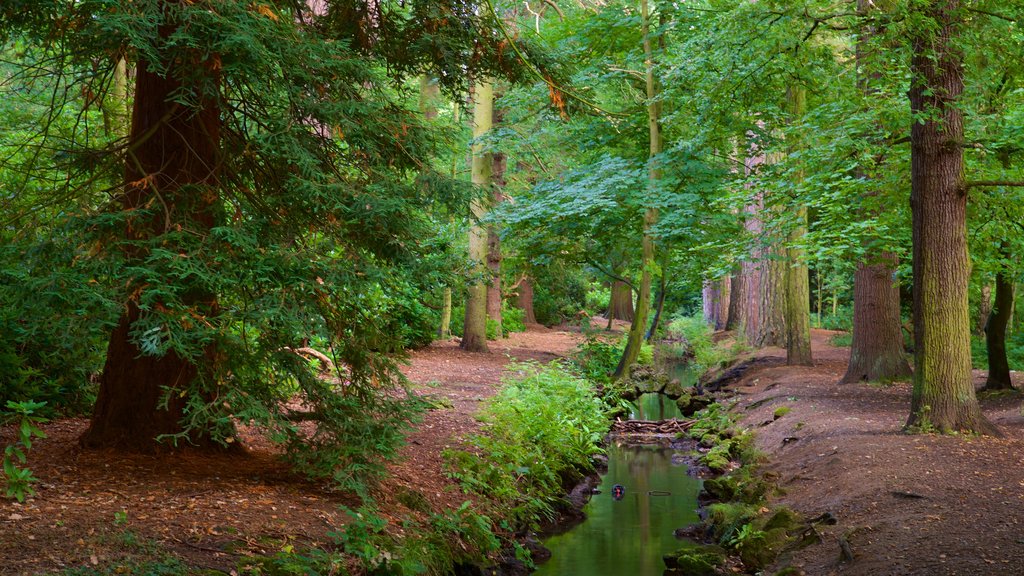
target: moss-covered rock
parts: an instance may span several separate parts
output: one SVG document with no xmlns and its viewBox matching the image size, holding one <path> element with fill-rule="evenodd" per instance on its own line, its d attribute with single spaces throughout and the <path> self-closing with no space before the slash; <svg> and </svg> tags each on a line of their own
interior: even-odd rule
<svg viewBox="0 0 1024 576">
<path fill-rule="evenodd" d="M 692 394 L 692 388 L 686 388 L 688 389 L 677 396 L 676 403 L 682 415 L 687 417 L 691 417 L 697 412 L 707 407 L 715 401 L 710 395 L 696 395 Z M 666 394 L 673 396 L 669 392 L 671 385 L 666 388 Z"/>
<path fill-rule="evenodd" d="M 772 563 L 783 550 L 790 539 L 788 532 L 781 527 L 769 530 L 751 530 L 753 536 L 740 540 L 736 545 L 736 550 L 745 567 L 753 569 L 760 569 Z"/>
<path fill-rule="evenodd" d="M 727 554 L 721 547 L 714 545 L 705 545 L 693 543 L 687 543 L 677 551 L 663 557 L 666 566 L 670 572 L 682 574 L 689 576 L 713 576 L 717 573 L 716 568 L 725 562 Z"/>
</svg>

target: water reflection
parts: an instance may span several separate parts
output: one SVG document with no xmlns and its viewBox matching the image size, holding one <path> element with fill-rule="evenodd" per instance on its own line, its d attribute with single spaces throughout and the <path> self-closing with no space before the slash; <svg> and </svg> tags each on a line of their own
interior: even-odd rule
<svg viewBox="0 0 1024 576">
<path fill-rule="evenodd" d="M 663 554 L 676 550 L 680 545 L 673 535 L 674 529 L 698 521 L 695 502 L 701 482 L 687 475 L 685 467 L 673 465 L 670 459 L 675 450 L 654 446 L 613 446 L 608 447 L 609 469 L 600 486 L 601 493 L 594 496 L 585 508 L 587 519 L 569 532 L 549 538 L 544 544 L 552 551 L 552 558 L 540 567 L 535 574 L 551 576 L 587 575 L 592 576 L 656 576 L 664 573 Z M 616 484 L 623 487 L 622 500 L 613 499 L 613 488 Z"/>
<path fill-rule="evenodd" d="M 663 394 L 657 393 L 646 393 L 640 395 L 632 404 L 636 407 L 631 413 L 630 420 L 657 421 L 672 418 L 683 418 L 678 406 L 674 400 Z"/>
</svg>

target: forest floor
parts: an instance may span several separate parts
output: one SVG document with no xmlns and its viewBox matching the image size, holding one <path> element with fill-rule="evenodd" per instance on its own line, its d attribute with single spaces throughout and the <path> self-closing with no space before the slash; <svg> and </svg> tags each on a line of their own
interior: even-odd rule
<svg viewBox="0 0 1024 576">
<path fill-rule="evenodd" d="M 756 429 L 758 446 L 768 455 L 767 469 L 778 476 L 784 494 L 776 500 L 810 516 L 831 511 L 839 524 L 819 528 L 824 540 L 784 560 L 809 575 L 844 574 L 873 575 L 1024 574 L 1024 423 L 1019 395 L 983 397 L 984 412 L 1003 430 L 1004 438 L 910 435 L 900 432 L 909 410 L 909 383 L 880 387 L 864 384 L 839 385 L 849 350 L 830 345 L 831 332 L 814 331 L 814 367 L 787 367 L 782 349 L 770 348 L 750 353 L 740 361 L 756 361 L 733 386 L 744 425 Z M 231 573 L 242 558 L 330 543 L 329 533 L 347 520 L 339 505 L 357 506 L 356 499 L 294 476 L 260 436 L 242 435 L 248 450 L 243 456 L 184 453 L 144 456 L 79 450 L 76 441 L 87 423 L 84 419 L 64 419 L 45 425 L 49 437 L 34 446 L 29 463 L 39 480 L 37 495 L 22 504 L 0 499 L 0 574 L 38 574 L 73 568 L 120 573 L 112 568 L 169 554 L 192 566 Z M 580 341 L 579 331 L 536 328 L 493 344 L 490 354 L 465 353 L 452 341 L 441 341 L 414 353 L 405 372 L 422 393 L 448 398 L 452 408 L 429 411 L 413 433 L 390 477 L 375 495 L 383 512 L 403 513 L 400 495 L 416 492 L 438 509 L 455 507 L 464 499 L 443 473 L 441 452 L 479 429 L 475 415 L 482 402 L 496 391 L 511 359 L 545 361 L 564 356 Z M 840 537 L 848 542 L 855 559 L 840 564 Z M 0 445 L 10 441 L 14 430 L 0 428 Z M 788 406 L 789 413 L 775 420 L 775 409 Z"/>
</svg>

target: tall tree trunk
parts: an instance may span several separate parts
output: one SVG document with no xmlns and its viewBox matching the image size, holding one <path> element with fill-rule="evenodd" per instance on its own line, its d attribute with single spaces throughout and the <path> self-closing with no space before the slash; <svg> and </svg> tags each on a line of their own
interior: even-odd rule
<svg viewBox="0 0 1024 576">
<path fill-rule="evenodd" d="M 444 287 L 442 297 L 442 305 L 440 321 L 438 329 L 438 337 L 441 339 L 449 339 L 451 336 L 451 330 L 450 330 L 452 310 L 452 289 L 449 287 Z"/>
<path fill-rule="evenodd" d="M 840 382 L 847 383 L 862 381 L 889 381 L 907 378 L 912 373 L 904 351 L 899 300 L 899 290 L 895 280 L 897 256 L 887 251 L 858 262 L 854 279 L 854 302 L 853 335 L 847 371 Z M 878 32 L 873 25 L 865 24 L 857 43 L 858 83 L 860 91 L 870 99 L 878 90 L 871 84 L 878 76 L 877 72 L 864 72 L 873 67 L 870 40 Z M 858 11 L 866 21 L 871 11 L 876 9 L 870 0 L 858 0 Z M 869 253 L 876 252 L 872 238 L 865 241 Z M 865 213 L 865 217 L 876 216 Z M 865 177 L 862 170 L 860 176 Z"/>
<path fill-rule="evenodd" d="M 468 287 L 465 309 L 464 331 L 461 347 L 467 351 L 488 352 L 486 333 L 487 305 L 487 283 L 481 280 Z M 469 256 L 473 264 L 473 271 L 480 279 L 486 276 L 488 251 L 487 232 L 480 222 L 486 212 L 483 199 L 478 195 L 471 202 L 470 208 L 471 226 L 469 233 Z M 481 80 L 474 84 L 474 102 L 473 135 L 475 140 L 481 137 L 492 127 L 493 99 L 493 87 L 489 81 Z M 472 182 L 489 193 L 491 182 L 492 158 L 481 143 L 477 143 L 473 145 L 472 160 Z"/>
<path fill-rule="evenodd" d="M 128 159 L 125 171 L 125 191 L 121 200 L 124 211 L 146 213 L 144 208 L 158 199 L 162 210 L 130 220 L 126 235 L 131 240 L 146 242 L 177 229 L 205 236 L 218 220 L 217 170 L 220 145 L 220 112 L 215 98 L 203 96 L 196 110 L 173 101 L 182 86 L 173 77 L 177 65 L 203 70 L 209 78 L 216 80 L 219 66 L 215 56 L 195 54 L 194 61 L 175 64 L 163 72 L 152 72 L 147 61 L 138 62 Z M 146 451 L 157 449 L 156 436 L 181 434 L 184 408 L 192 395 L 212 396 L 215 350 L 211 344 L 196 364 L 171 351 L 159 357 L 141 351 L 132 335 L 133 324 L 144 314 L 139 305 L 140 295 L 148 286 L 136 286 L 109 341 L 92 421 L 80 440 L 84 446 Z M 182 303 L 211 318 L 217 313 L 217 296 L 197 286 L 185 291 Z M 201 430 L 190 434 L 189 443 L 211 446 L 211 438 Z M 134 248 L 127 258 L 138 263 L 146 259 L 145 248 Z M 174 24 L 164 24 L 159 31 L 163 39 L 173 34 Z M 164 249 L 175 250 L 174 241 L 168 239 Z"/>
<path fill-rule="evenodd" d="M 913 241 L 915 368 L 909 426 L 933 427 L 942 432 L 966 431 L 984 433 L 998 433 L 981 412 L 972 382 L 970 348 L 970 324 L 968 298 L 969 263 L 966 239 L 966 191 L 963 179 L 963 117 L 958 102 L 963 90 L 962 56 L 957 45 L 964 15 L 960 0 L 934 0 L 922 5 L 923 16 L 936 24 L 918 26 L 914 33 L 911 72 L 910 102 L 914 120 L 911 130 L 911 197 Z"/>
<path fill-rule="evenodd" d="M 496 323 L 496 338 L 502 338 L 503 334 L 501 309 L 503 300 L 502 295 L 501 268 L 502 256 L 500 235 L 496 224 L 490 224 L 487 229 L 487 241 L 488 245 L 487 264 L 490 276 L 487 288 L 487 316 Z M 492 183 L 491 206 L 496 205 L 504 200 L 503 190 L 505 185 L 506 154 L 501 153 L 492 153 Z"/>
<path fill-rule="evenodd" d="M 989 316 L 985 329 L 988 364 L 988 375 L 984 389 L 989 390 L 1005 390 L 1014 388 L 1011 377 L 1006 348 L 1006 336 L 1014 301 L 1014 288 L 1011 276 L 1007 270 L 1001 268 L 996 275 L 996 289 L 994 310 Z M 1000 245 L 1000 252 L 1004 259 L 1008 256 L 1008 247 L 1005 241 Z"/>
<path fill-rule="evenodd" d="M 883 382 L 907 378 L 912 374 L 904 351 L 900 317 L 899 290 L 893 277 L 897 262 L 895 254 L 887 252 L 878 256 L 874 262 L 858 262 L 854 280 L 854 301 L 853 336 L 850 359 L 847 370 L 840 383 L 850 383 L 862 381 Z"/>
<path fill-rule="evenodd" d="M 650 306 L 652 275 L 655 264 L 655 249 L 652 231 L 658 219 L 658 212 L 656 208 L 648 208 L 645 212 L 643 218 L 641 270 L 641 278 L 634 319 L 631 326 L 623 355 L 613 375 L 614 380 L 629 375 L 629 370 L 636 361 L 642 345 Z M 655 158 L 661 153 L 662 141 L 660 130 L 660 105 L 657 99 L 657 88 L 655 83 L 652 41 L 650 34 L 650 17 L 648 0 L 641 0 L 642 33 L 645 58 L 645 70 L 649 133 L 648 187 L 653 190 L 658 184 L 661 177 L 661 169 L 657 166 Z"/>
<path fill-rule="evenodd" d="M 786 347 L 786 324 L 785 320 L 786 300 L 786 263 L 780 248 L 773 247 L 767 249 L 760 262 L 761 270 L 757 304 L 759 308 L 759 329 L 753 334 L 748 333 L 748 341 L 755 347 L 779 346 Z"/>
<path fill-rule="evenodd" d="M 611 286 L 611 292 L 609 310 L 609 320 L 619 320 L 632 321 L 634 318 L 633 293 L 629 285 L 624 282 L 617 280 L 613 280 Z M 616 272 L 618 275 L 621 271 Z"/>
<path fill-rule="evenodd" d="M 536 324 L 537 322 L 533 302 L 534 298 L 533 279 L 527 275 L 521 281 L 518 288 L 517 303 L 517 307 L 524 311 L 524 324 Z"/>
<path fill-rule="evenodd" d="M 705 323 L 715 330 L 724 330 L 728 320 L 730 300 L 731 279 L 728 275 L 718 279 L 705 281 L 703 286 L 702 295 L 703 310 Z"/>
<path fill-rule="evenodd" d="M 804 251 L 799 245 L 807 234 L 808 218 L 806 206 L 801 205 L 797 210 L 797 225 L 789 232 L 786 265 L 786 293 L 785 316 L 787 361 L 787 365 L 813 365 L 810 331 L 810 299 L 809 272 Z M 803 87 L 793 86 L 787 92 L 787 98 L 793 122 L 799 122 L 804 113 L 806 105 L 806 91 Z M 799 139 L 791 134 L 790 141 L 790 151 L 799 150 Z M 797 171 L 797 178 L 802 179 L 802 171 Z"/>
<path fill-rule="evenodd" d="M 725 328 L 727 330 L 741 331 L 744 329 L 746 308 L 745 303 L 747 299 L 746 280 L 742 264 L 734 272 L 731 277 L 729 294 L 728 313 Z"/>
<path fill-rule="evenodd" d="M 790 233 L 789 240 L 791 244 L 787 251 L 788 265 L 786 271 L 787 282 L 786 297 L 786 335 L 787 365 L 813 365 L 810 331 L 810 298 L 809 273 L 804 250 L 793 245 L 801 241 L 807 230 L 807 207 L 801 207 L 798 211 L 799 226 Z"/>
</svg>

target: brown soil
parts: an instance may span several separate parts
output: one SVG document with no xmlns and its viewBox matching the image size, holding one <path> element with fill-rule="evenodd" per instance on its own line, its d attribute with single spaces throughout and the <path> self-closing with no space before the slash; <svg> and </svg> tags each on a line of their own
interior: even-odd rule
<svg viewBox="0 0 1024 576">
<path fill-rule="evenodd" d="M 901 431 L 909 413 L 910 383 L 882 387 L 866 384 L 836 384 L 845 372 L 849 349 L 830 346 L 831 332 L 815 331 L 813 339 L 815 367 L 785 367 L 783 349 L 760 350 L 756 356 L 776 358 L 777 365 L 750 370 L 734 387 L 741 394 L 735 410 L 744 414 L 744 425 L 756 430 L 757 444 L 768 456 L 770 469 L 779 475 L 784 494 L 777 500 L 811 517 L 829 511 L 837 517 L 838 525 L 819 527 L 823 541 L 780 561 L 778 568 L 791 565 L 810 575 L 999 575 L 1024 573 L 1024 420 L 1018 395 L 982 398 L 983 411 L 1003 431 L 1004 438 L 906 434 Z M 855 559 L 840 562 L 840 538 L 847 540 Z M 783 405 L 792 410 L 775 421 L 773 412 Z M 978 388 L 984 381 L 984 371 L 974 371 Z"/>
<path fill-rule="evenodd" d="M 338 506 L 358 507 L 358 499 L 293 475 L 269 442 L 255 434 L 240 434 L 245 454 L 205 454 L 186 451 L 152 456 L 80 450 L 76 442 L 88 423 L 86 419 L 65 419 L 44 425 L 48 438 L 34 442 L 28 463 L 38 479 L 37 494 L 22 504 L 0 497 L 0 574 L 40 574 L 76 567 L 96 570 L 157 557 L 162 550 L 192 566 L 230 572 L 243 557 L 276 553 L 284 549 L 323 545 L 331 541 L 329 534 L 348 520 Z M 412 353 L 410 364 L 403 370 L 421 393 L 447 397 L 454 408 L 429 411 L 403 450 L 403 459 L 393 466 L 393 474 L 375 494 L 383 510 L 397 518 L 403 513 L 417 515 L 395 501 L 399 492 L 417 491 L 438 510 L 457 506 L 465 499 L 443 473 L 441 452 L 479 428 L 474 416 L 482 400 L 494 394 L 511 359 L 546 361 L 566 355 L 579 339 L 579 333 L 533 326 L 529 331 L 492 344 L 490 354 L 474 354 L 460 350 L 456 341 L 442 341 Z M 14 439 L 13 427 L 0 428 L 0 447 Z"/>
<path fill-rule="evenodd" d="M 763 349 L 750 357 L 763 358 L 734 384 L 745 425 L 752 427 L 786 493 L 777 500 L 811 516 L 832 511 L 839 524 L 820 528 L 824 541 L 794 554 L 787 561 L 808 574 L 1024 574 L 1024 423 L 1018 397 L 987 398 L 982 405 L 1006 436 L 998 439 L 902 434 L 909 405 L 909 386 L 836 385 L 845 368 L 847 350 L 829 346 L 830 332 L 819 331 L 814 334 L 815 367 L 786 367 L 781 349 Z M 68 567 L 102 568 L 133 558 L 152 557 L 154 548 L 164 550 L 194 566 L 230 571 L 242 557 L 330 542 L 328 534 L 346 521 L 338 505 L 356 506 L 356 499 L 291 475 L 268 444 L 257 436 L 242 437 L 249 450 L 244 456 L 184 453 L 150 456 L 80 451 L 75 442 L 86 422 L 71 418 L 46 425 L 49 438 L 36 443 L 29 463 L 40 481 L 38 495 L 22 504 L 0 499 L 0 574 L 36 574 Z M 546 361 L 566 354 L 579 340 L 579 333 L 536 327 L 493 345 L 491 354 L 464 353 L 450 340 L 413 353 L 405 372 L 423 393 L 446 397 L 454 407 L 428 412 L 378 495 L 382 509 L 397 515 L 403 509 L 395 495 L 401 491 L 418 491 L 436 508 L 457 506 L 464 498 L 443 474 L 441 453 L 479 428 L 474 416 L 482 401 L 494 393 L 510 358 Z M 855 556 L 853 562 L 839 563 L 839 538 L 846 538 Z M 10 428 L 0 430 L 0 443 L 6 444 L 14 434 Z M 784 404 L 792 410 L 776 420 L 773 411 Z"/>
</svg>

